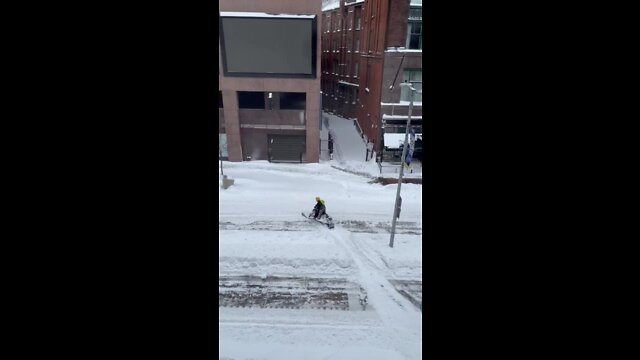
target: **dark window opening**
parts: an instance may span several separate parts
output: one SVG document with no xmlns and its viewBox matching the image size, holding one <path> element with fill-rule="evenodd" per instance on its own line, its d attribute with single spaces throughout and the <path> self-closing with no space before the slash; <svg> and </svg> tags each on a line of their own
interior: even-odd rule
<svg viewBox="0 0 640 360">
<path fill-rule="evenodd" d="M 238 100 L 239 108 L 244 109 L 265 109 L 264 92 L 252 92 L 238 91 Z"/>
<path fill-rule="evenodd" d="M 412 20 L 422 20 L 422 8 L 411 8 L 410 11 L 409 19 Z"/>
<path fill-rule="evenodd" d="M 406 47 L 409 49 L 415 49 L 422 50 L 422 22 L 409 22 L 408 28 L 407 41 Z"/>
<path fill-rule="evenodd" d="M 219 91 L 219 108 L 223 108 L 223 98 L 222 93 L 223 92 Z"/>
<path fill-rule="evenodd" d="M 407 34 L 406 48 L 411 49 L 416 49 L 421 50 L 422 48 L 422 8 L 411 8 L 410 11 Z"/>
<path fill-rule="evenodd" d="M 306 110 L 306 93 L 296 93 L 286 92 L 284 93 L 280 93 L 280 109 L 301 110 Z"/>
</svg>

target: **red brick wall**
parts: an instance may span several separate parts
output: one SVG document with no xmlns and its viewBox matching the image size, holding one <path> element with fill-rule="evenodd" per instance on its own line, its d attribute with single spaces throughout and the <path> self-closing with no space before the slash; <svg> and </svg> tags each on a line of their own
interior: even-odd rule
<svg viewBox="0 0 640 360">
<path fill-rule="evenodd" d="M 409 14 L 409 0 L 389 0 L 389 8 L 390 6 L 388 25 L 387 38 L 386 47 L 404 47 L 406 43 L 407 21 Z"/>
</svg>

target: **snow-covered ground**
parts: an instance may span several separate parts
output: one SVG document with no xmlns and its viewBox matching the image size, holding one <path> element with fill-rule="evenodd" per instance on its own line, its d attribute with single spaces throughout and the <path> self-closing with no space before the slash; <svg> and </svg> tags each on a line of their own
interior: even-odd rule
<svg viewBox="0 0 640 360">
<path fill-rule="evenodd" d="M 420 359 L 422 355 L 422 314 L 420 309 L 394 288 L 393 280 L 422 280 L 421 238 L 421 185 L 404 184 L 402 188 L 403 203 L 394 248 L 388 246 L 396 187 L 369 183 L 370 179 L 338 170 L 329 161 L 318 164 L 271 164 L 264 160 L 238 163 L 224 162 L 224 173 L 236 181 L 230 188 L 219 190 L 219 274 L 226 280 L 248 278 L 267 279 L 275 277 L 294 279 L 324 279 L 328 281 L 346 281 L 350 287 L 348 310 L 328 310 L 304 308 L 232 307 L 219 307 L 219 359 L 306 359 L 378 359 L 393 360 Z M 307 213 L 312 209 L 316 194 L 326 201 L 327 211 L 337 223 L 331 231 L 322 225 L 302 217 L 301 212 Z M 353 292 L 366 294 L 366 307 L 354 306 Z M 258 292 L 269 292 L 269 283 Z M 306 296 L 314 296 L 300 289 L 296 290 Z"/>
</svg>

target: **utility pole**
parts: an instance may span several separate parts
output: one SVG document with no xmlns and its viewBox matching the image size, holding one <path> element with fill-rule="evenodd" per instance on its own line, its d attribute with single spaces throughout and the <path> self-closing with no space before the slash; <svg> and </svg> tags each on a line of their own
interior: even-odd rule
<svg viewBox="0 0 640 360">
<path fill-rule="evenodd" d="M 408 137 L 411 120 L 412 111 L 414 99 L 414 94 L 416 90 L 410 83 L 401 83 L 400 86 L 408 86 L 410 90 L 410 102 L 408 112 L 408 116 L 406 128 L 405 133 L 404 145 L 402 153 L 399 177 L 394 209 L 392 222 L 392 226 L 390 239 L 389 246 L 393 248 L 397 215 L 400 198 L 400 194 L 404 168 L 405 159 L 408 146 Z"/>
<path fill-rule="evenodd" d="M 225 176 L 224 175 L 223 170 L 223 163 L 221 149 L 221 134 L 219 134 L 219 155 L 220 163 L 221 175 Z"/>
</svg>

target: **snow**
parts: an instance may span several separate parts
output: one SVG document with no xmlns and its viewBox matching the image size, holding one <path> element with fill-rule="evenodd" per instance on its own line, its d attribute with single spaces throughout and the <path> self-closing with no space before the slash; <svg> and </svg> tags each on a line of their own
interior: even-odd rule
<svg viewBox="0 0 640 360">
<path fill-rule="evenodd" d="M 322 11 L 328 11 L 333 10 L 339 8 L 340 0 L 323 0 L 322 3 Z"/>
<path fill-rule="evenodd" d="M 385 147 L 392 149 L 394 148 L 396 149 L 401 148 L 404 143 L 405 139 L 405 133 L 386 133 L 382 136 L 384 136 L 384 141 Z M 422 138 L 422 134 L 416 134 L 416 139 L 421 138 Z M 407 141 L 411 141 L 409 136 Z"/>
<path fill-rule="evenodd" d="M 327 118 L 329 123 L 328 127 L 332 137 L 334 140 L 334 157 L 338 162 L 347 161 L 364 161 L 366 156 L 366 144 L 360 135 L 357 129 L 357 125 L 355 119 L 345 119 L 336 115 L 327 113 L 323 113 L 323 117 Z"/>
<path fill-rule="evenodd" d="M 354 271 L 354 263 L 335 244 L 317 236 L 317 231 L 312 231 L 296 233 L 296 237 L 283 237 L 278 231 L 265 231 L 256 237 L 256 231 L 241 231 L 229 230 L 220 232 L 220 237 L 226 240 L 219 243 L 219 271 L 224 274 L 243 275 L 267 274 L 277 276 L 284 276 L 292 274 L 327 277 L 350 276 Z M 307 221 L 301 217 L 295 222 Z M 287 253 L 282 253 L 285 248 Z"/>
<path fill-rule="evenodd" d="M 339 162 L 335 160 L 316 164 L 273 164 L 266 161 L 224 162 L 224 173 L 236 182 L 226 190 L 219 188 L 219 276 L 251 275 L 263 277 L 278 276 L 345 279 L 366 290 L 368 306 L 366 310 L 358 309 L 340 310 L 245 308 L 219 307 L 219 359 L 235 360 L 248 359 L 316 360 L 361 359 L 413 360 L 422 358 L 422 311 L 392 287 L 391 279 L 420 280 L 422 275 L 421 238 L 422 222 L 421 185 L 407 184 L 402 185 L 403 206 L 398 225 L 411 223 L 412 231 L 396 234 L 394 248 L 388 247 L 389 233 L 382 228 L 391 224 L 396 187 L 369 183 L 369 178 L 345 172 L 332 167 Z M 329 116 L 330 129 L 336 132 L 347 162 L 358 163 L 357 153 L 361 167 L 374 162 L 364 162 L 365 147 L 352 121 Z M 337 223 L 335 229 L 330 230 L 301 216 L 300 212 L 310 212 L 317 194 L 326 201 L 327 211 Z M 363 233 L 349 224 L 364 223 L 373 231 Z"/>
<path fill-rule="evenodd" d="M 247 17 L 270 18 L 295 18 L 312 19 L 316 17 L 316 15 L 294 14 L 279 14 L 259 12 L 220 12 L 220 17 Z"/>
<path fill-rule="evenodd" d="M 350 83 L 342 80 L 338 81 L 339 84 L 342 84 L 350 86 L 359 87 L 359 84 Z"/>
<path fill-rule="evenodd" d="M 391 115 L 383 114 L 383 119 L 386 120 L 406 120 L 408 119 L 408 115 Z M 417 115 L 412 115 L 411 118 L 413 120 L 422 120 L 422 116 L 421 115 L 415 116 Z"/>
<path fill-rule="evenodd" d="M 385 164 L 381 169 L 375 161 L 375 153 L 372 160 L 364 161 L 366 154 L 366 144 L 357 129 L 357 122 L 353 119 L 345 119 L 329 113 L 323 113 L 323 118 L 327 118 L 329 130 L 334 140 L 334 160 L 328 162 L 332 167 L 373 179 L 382 176 L 386 178 L 399 178 L 399 167 L 387 164 Z M 403 177 L 408 178 L 422 178 L 422 165 L 419 160 L 414 159 L 411 164 L 412 172 L 404 172 Z"/>
<path fill-rule="evenodd" d="M 410 53 L 422 53 L 422 50 L 420 49 L 414 49 L 396 48 L 388 48 L 384 51 L 387 52 L 391 52 Z"/>
<path fill-rule="evenodd" d="M 322 11 L 328 11 L 338 9 L 340 6 L 340 0 L 323 0 L 322 3 Z M 345 2 L 345 7 L 356 4 L 362 3 L 366 0 L 357 0 L 352 2 L 348 3 Z"/>
<path fill-rule="evenodd" d="M 381 102 L 381 105 L 384 106 L 409 106 L 411 102 L 407 101 L 401 101 L 398 103 L 387 103 Z M 414 101 L 414 106 L 422 106 L 422 104 L 423 103 Z"/>
</svg>

